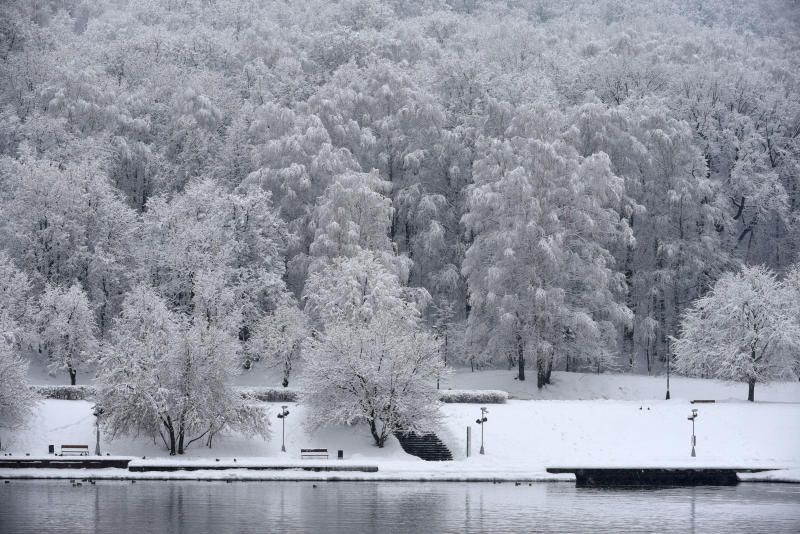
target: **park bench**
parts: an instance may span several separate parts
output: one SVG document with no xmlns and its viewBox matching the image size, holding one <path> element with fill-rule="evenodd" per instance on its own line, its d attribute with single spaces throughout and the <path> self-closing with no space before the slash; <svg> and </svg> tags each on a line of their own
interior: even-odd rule
<svg viewBox="0 0 800 534">
<path fill-rule="evenodd" d="M 88 456 L 89 454 L 89 449 L 88 445 L 61 445 L 61 456 L 69 455 Z"/>
<path fill-rule="evenodd" d="M 328 449 L 301 449 L 301 459 L 328 459 Z"/>
</svg>

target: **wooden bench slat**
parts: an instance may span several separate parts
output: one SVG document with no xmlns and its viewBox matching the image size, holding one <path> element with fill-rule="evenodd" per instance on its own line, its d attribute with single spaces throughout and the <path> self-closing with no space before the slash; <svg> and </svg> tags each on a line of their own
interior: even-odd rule
<svg viewBox="0 0 800 534">
<path fill-rule="evenodd" d="M 89 445 L 72 445 L 62 444 L 60 452 L 61 452 L 61 456 L 70 455 L 89 456 Z"/>
<path fill-rule="evenodd" d="M 324 448 L 317 448 L 315 449 L 301 449 L 301 459 L 312 458 L 322 458 L 329 459 L 328 449 Z"/>
</svg>

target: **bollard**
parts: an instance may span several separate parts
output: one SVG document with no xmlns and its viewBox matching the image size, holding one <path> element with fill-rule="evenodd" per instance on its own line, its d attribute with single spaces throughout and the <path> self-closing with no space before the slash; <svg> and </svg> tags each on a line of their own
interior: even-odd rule
<svg viewBox="0 0 800 534">
<path fill-rule="evenodd" d="M 342 460 L 344 459 L 343 450 L 338 450 L 337 458 L 340 460 Z"/>
</svg>

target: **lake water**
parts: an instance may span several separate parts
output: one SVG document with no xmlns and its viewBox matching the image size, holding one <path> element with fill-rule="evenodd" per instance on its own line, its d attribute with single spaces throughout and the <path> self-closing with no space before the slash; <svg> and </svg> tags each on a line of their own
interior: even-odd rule
<svg viewBox="0 0 800 534">
<path fill-rule="evenodd" d="M 515 484 L 465 483 L 313 482 L 215 482 L 99 481 L 94 485 L 72 486 L 69 481 L 15 481 L 0 485 L 0 533 L 111 533 L 115 534 L 265 532 L 319 533 L 410 532 L 421 534 L 444 532 L 647 532 L 772 533 L 800 531 L 800 485 L 768 484 L 741 484 L 735 487 L 710 487 L 650 489 L 577 489 L 570 483 Z"/>
</svg>

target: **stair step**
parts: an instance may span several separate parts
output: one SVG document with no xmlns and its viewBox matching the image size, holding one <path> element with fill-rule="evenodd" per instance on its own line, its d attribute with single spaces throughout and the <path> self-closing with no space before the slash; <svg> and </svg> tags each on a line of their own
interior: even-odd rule
<svg viewBox="0 0 800 534">
<path fill-rule="evenodd" d="M 445 444 L 433 433 L 425 434 L 403 433 L 397 433 L 396 435 L 404 451 L 409 454 L 419 457 L 424 460 L 429 461 L 448 461 L 452 460 L 452 454 Z"/>
</svg>

